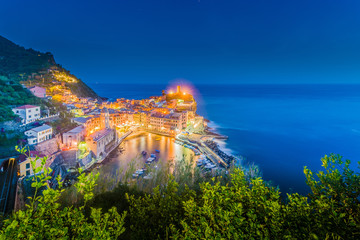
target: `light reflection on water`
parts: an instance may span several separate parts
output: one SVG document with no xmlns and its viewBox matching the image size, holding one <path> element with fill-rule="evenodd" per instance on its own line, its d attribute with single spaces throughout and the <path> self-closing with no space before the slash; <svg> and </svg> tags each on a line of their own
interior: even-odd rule
<svg viewBox="0 0 360 240">
<path fill-rule="evenodd" d="M 136 136 L 127 138 L 119 147 L 123 149 L 122 153 L 117 149 L 111 154 L 108 157 L 104 162 L 99 171 L 105 173 L 112 175 L 118 172 L 123 173 L 127 170 L 131 162 L 135 161 L 135 169 L 144 167 L 146 159 L 150 157 L 150 154 L 155 154 L 157 158 L 156 162 L 160 162 L 164 165 L 170 161 L 175 161 L 182 159 L 184 156 L 186 160 L 190 160 L 192 158 L 196 159 L 193 151 L 180 145 L 175 143 L 173 138 L 158 135 L 150 133 L 143 133 Z M 146 151 L 148 153 L 145 156 L 141 155 L 142 151 Z M 161 152 L 158 153 L 154 150 L 158 150 Z"/>
</svg>

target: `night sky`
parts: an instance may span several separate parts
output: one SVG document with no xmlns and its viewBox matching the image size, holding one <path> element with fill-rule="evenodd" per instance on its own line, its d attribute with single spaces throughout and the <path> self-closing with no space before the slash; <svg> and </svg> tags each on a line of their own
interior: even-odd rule
<svg viewBox="0 0 360 240">
<path fill-rule="evenodd" d="M 20 45 L 45 52 L 49 51 L 53 53 L 57 61 L 87 83 L 107 82 L 133 83 L 137 82 L 164 83 L 180 78 L 197 83 L 360 83 L 360 1 L 290 0 L 277 1 L 273 0 L 217 0 L 119 0 L 115 1 L 44 0 L 8 0 L 0 2 L 0 35 Z"/>
</svg>

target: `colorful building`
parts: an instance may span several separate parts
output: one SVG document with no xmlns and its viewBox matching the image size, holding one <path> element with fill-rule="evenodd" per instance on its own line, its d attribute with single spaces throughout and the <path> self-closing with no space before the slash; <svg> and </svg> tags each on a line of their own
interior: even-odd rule
<svg viewBox="0 0 360 240">
<path fill-rule="evenodd" d="M 79 143 L 85 139 L 86 132 L 85 127 L 81 125 L 81 126 L 76 127 L 73 129 L 65 133 L 63 133 L 63 142 L 64 146 L 68 148 L 77 147 Z"/>
<path fill-rule="evenodd" d="M 35 86 L 30 88 L 29 87 L 30 92 L 35 96 L 41 98 L 46 98 L 46 89 L 41 87 Z"/>
<path fill-rule="evenodd" d="M 41 158 L 45 157 L 46 156 L 40 153 L 41 152 L 34 151 L 30 151 L 29 154 L 29 156 L 22 155 L 20 158 L 18 166 L 19 168 L 19 172 L 21 177 L 34 175 L 34 173 L 30 162 L 35 160 L 37 155 L 39 157 L 39 158 L 40 159 L 36 160 L 35 167 L 36 168 L 41 166 Z"/>
</svg>

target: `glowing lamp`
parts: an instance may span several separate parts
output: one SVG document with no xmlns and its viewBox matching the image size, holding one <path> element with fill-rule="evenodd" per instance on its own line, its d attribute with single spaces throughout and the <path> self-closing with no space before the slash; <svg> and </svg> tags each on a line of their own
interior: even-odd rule
<svg viewBox="0 0 360 240">
<path fill-rule="evenodd" d="M 173 94 L 173 92 L 171 91 L 168 93 Z"/>
</svg>

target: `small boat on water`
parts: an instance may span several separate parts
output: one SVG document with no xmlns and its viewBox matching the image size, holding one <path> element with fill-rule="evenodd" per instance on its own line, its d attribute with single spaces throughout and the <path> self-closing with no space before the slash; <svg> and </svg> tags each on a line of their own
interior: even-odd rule
<svg viewBox="0 0 360 240">
<path fill-rule="evenodd" d="M 155 152 L 160 153 L 160 150 L 156 149 Z"/>
<path fill-rule="evenodd" d="M 142 155 L 146 156 L 145 155 L 148 153 L 146 151 L 142 151 Z"/>
<path fill-rule="evenodd" d="M 137 169 L 133 175 L 132 173 L 133 178 L 136 178 L 144 174 L 145 170 L 143 169 L 138 169 L 138 171 Z"/>
<path fill-rule="evenodd" d="M 157 138 L 154 140 L 158 141 L 162 139 L 161 138 Z"/>
<path fill-rule="evenodd" d="M 142 178 L 147 179 L 152 179 L 153 177 L 153 175 L 151 171 L 150 173 Z"/>
<path fill-rule="evenodd" d="M 152 163 L 155 159 L 156 158 L 151 157 L 147 159 L 146 162 L 148 164 Z"/>
</svg>

